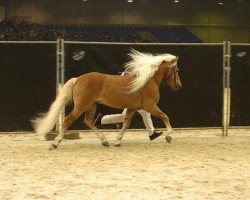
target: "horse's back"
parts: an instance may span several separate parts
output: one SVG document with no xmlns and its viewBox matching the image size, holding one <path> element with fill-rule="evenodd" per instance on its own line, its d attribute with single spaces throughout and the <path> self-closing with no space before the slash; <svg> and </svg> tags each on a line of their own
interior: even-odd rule
<svg viewBox="0 0 250 200">
<path fill-rule="evenodd" d="M 77 96 L 83 99 L 89 99 L 89 101 L 97 102 L 103 104 L 113 107 L 119 108 L 130 107 L 131 101 L 135 103 L 139 100 L 137 94 L 128 94 L 128 86 L 133 77 L 129 76 L 125 76 L 115 75 L 104 74 L 96 72 L 90 72 L 92 73 L 85 74 L 77 78 L 77 82 L 74 91 L 74 96 Z"/>
<path fill-rule="evenodd" d="M 77 82 L 88 87 L 88 88 L 92 88 L 99 89 L 99 90 L 103 87 L 105 87 L 105 89 L 111 88 L 112 89 L 118 88 L 121 91 L 122 88 L 128 90 L 126 89 L 131 79 L 126 76 L 114 75 L 106 74 L 95 72 L 91 72 L 80 76 L 77 78 Z"/>
</svg>

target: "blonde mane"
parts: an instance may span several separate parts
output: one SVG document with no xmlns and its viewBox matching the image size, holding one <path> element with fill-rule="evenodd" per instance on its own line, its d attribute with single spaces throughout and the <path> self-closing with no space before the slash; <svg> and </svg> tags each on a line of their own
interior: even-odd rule
<svg viewBox="0 0 250 200">
<path fill-rule="evenodd" d="M 132 60 L 129 62 L 125 64 L 125 72 L 127 72 L 130 74 L 135 75 L 136 78 L 132 81 L 128 87 L 129 90 L 128 93 L 132 93 L 137 91 L 144 86 L 149 79 L 153 77 L 153 76 L 158 69 L 159 66 L 163 61 L 170 62 L 177 58 L 176 57 L 176 56 L 169 54 L 159 54 L 155 55 L 148 53 L 142 53 L 132 49 L 130 53 L 128 55 Z M 175 65 L 175 63 L 171 66 Z"/>
</svg>

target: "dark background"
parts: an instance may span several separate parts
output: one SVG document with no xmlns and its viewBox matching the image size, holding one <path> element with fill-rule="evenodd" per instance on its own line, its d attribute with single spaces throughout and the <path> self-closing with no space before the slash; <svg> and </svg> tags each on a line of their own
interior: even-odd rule
<svg viewBox="0 0 250 200">
<path fill-rule="evenodd" d="M 128 60 L 128 54 L 130 47 L 143 52 L 160 53 L 171 53 L 179 56 L 180 77 L 184 87 L 179 91 L 173 92 L 164 85 L 161 85 L 160 92 L 161 96 L 159 106 L 169 117 L 173 127 L 220 127 L 222 122 L 222 101 L 223 97 L 222 74 L 222 46 L 197 46 L 199 45 L 187 46 L 183 45 L 177 46 L 169 44 L 160 46 L 150 45 L 128 45 L 72 44 L 65 44 L 65 79 L 78 76 L 82 74 L 94 71 L 111 74 L 119 74 L 124 70 L 123 66 Z M 30 119 L 37 115 L 37 113 L 46 112 L 55 97 L 56 89 L 56 44 L 0 44 L 1 59 L 0 68 L 0 103 L 1 107 L 0 112 L 0 131 L 32 131 Z M 231 68 L 231 101 L 231 126 L 250 126 L 250 110 L 249 106 L 250 98 L 249 88 L 250 84 L 250 46 L 232 45 Z M 99 104 L 97 111 L 103 114 L 121 113 L 123 110 L 113 109 Z M 144 128 L 141 116 L 137 113 L 133 119 L 131 128 Z M 82 124 L 83 116 L 78 121 L 74 123 L 71 129 L 82 129 L 87 128 Z M 84 58 L 75 61 L 72 57 L 76 51 L 85 51 Z M 164 127 L 164 124 L 159 120 L 153 117 L 155 127 Z M 115 124 L 114 125 L 100 126 L 98 128 L 116 128 Z M 241 51 L 246 53 L 242 57 L 238 56 Z M 67 113 L 72 107 L 72 105 L 66 108 Z"/>
<path fill-rule="evenodd" d="M 0 72 L 0 131 L 32 130 L 30 119 L 36 115 L 37 113 L 46 111 L 53 100 L 56 92 L 56 44 L 0 44 L 0 55 L 1 53 Z"/>
<path fill-rule="evenodd" d="M 169 117 L 173 127 L 210 127 L 221 126 L 222 108 L 222 46 L 197 46 L 199 45 L 187 46 L 184 45 L 176 46 L 170 44 L 165 46 L 153 45 L 113 45 L 65 44 L 66 54 L 65 62 L 66 68 L 66 80 L 72 77 L 78 76 L 82 74 L 94 71 L 111 74 L 119 74 L 124 70 L 123 66 L 128 60 L 129 49 L 132 48 L 142 52 L 159 53 L 170 53 L 179 56 L 180 77 L 184 88 L 179 91 L 174 92 L 165 86 L 161 84 L 160 91 L 161 96 L 159 106 Z M 99 105 L 97 112 L 101 112 L 102 114 L 121 113 L 123 110 L 112 109 L 105 106 Z M 131 128 L 144 128 L 141 116 L 137 113 L 132 121 Z M 77 61 L 72 58 L 73 54 L 78 51 L 86 51 L 83 59 Z M 82 129 L 83 125 L 83 118 L 81 118 L 70 128 L 77 129 Z M 161 121 L 153 117 L 155 127 L 165 127 Z M 102 125 L 102 128 L 116 127 L 113 125 L 106 126 Z M 70 107 L 67 112 L 71 109 Z"/>
<path fill-rule="evenodd" d="M 231 94 L 232 92 L 231 99 L 231 121 L 230 125 L 233 126 L 249 126 L 250 124 L 250 46 L 237 45 L 233 45 L 235 46 L 232 46 L 231 69 Z M 241 52 L 245 52 L 245 55 L 242 57 L 239 56 Z"/>
</svg>

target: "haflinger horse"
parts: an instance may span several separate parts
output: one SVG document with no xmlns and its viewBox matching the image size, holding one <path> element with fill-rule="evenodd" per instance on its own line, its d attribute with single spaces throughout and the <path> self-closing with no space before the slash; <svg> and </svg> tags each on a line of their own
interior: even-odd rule
<svg viewBox="0 0 250 200">
<path fill-rule="evenodd" d="M 98 130 L 94 123 L 94 119 L 97 103 L 116 108 L 127 108 L 126 115 L 121 129 L 117 136 L 115 143 L 115 146 L 120 146 L 125 131 L 129 126 L 132 118 L 136 110 L 143 109 L 150 113 L 154 116 L 159 118 L 165 123 L 167 130 L 166 140 L 170 143 L 171 139 L 169 135 L 172 131 L 168 116 L 159 109 L 157 105 L 160 97 L 159 89 L 160 85 L 163 80 L 169 85 L 172 90 L 178 90 L 182 87 L 178 72 L 179 72 L 177 65 L 178 57 L 170 54 L 159 54 L 155 55 L 148 53 L 142 53 L 132 49 L 128 55 L 131 60 L 125 66 L 125 71 L 130 72 L 124 76 L 103 74 L 95 72 L 88 73 L 78 77 L 69 79 L 62 88 L 55 100 L 50 107 L 49 111 L 41 116 L 32 120 L 33 126 L 36 132 L 42 134 L 47 134 L 53 129 L 58 119 L 61 109 L 73 98 L 74 107 L 72 111 L 66 116 L 59 133 L 51 145 L 50 149 L 56 149 L 63 139 L 66 132 L 70 125 L 80 117 L 84 112 L 85 114 L 84 123 L 91 129 L 94 131 L 100 140 L 102 145 L 109 146 L 109 143 L 103 133 Z"/>
</svg>

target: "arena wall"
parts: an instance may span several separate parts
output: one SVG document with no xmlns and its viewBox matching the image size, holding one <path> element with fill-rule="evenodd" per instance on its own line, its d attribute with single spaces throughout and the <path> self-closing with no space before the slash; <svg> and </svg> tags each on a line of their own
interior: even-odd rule
<svg viewBox="0 0 250 200">
<path fill-rule="evenodd" d="M 193 45 L 187 46 L 179 44 L 178 46 L 169 44 L 163 45 L 127 45 L 119 44 L 115 45 L 109 44 L 77 44 L 67 43 L 65 46 L 65 76 L 66 80 L 79 75 L 93 71 L 111 74 L 122 74 L 124 63 L 129 62 L 127 55 L 131 47 L 143 52 L 160 53 L 171 53 L 180 57 L 179 62 L 180 74 L 183 86 L 182 90 L 175 92 L 171 91 L 169 88 L 162 84 L 160 88 L 161 99 L 160 97 L 159 107 L 169 116 L 173 126 L 181 128 L 188 127 L 220 127 L 222 124 L 222 99 L 223 87 L 222 83 L 223 59 L 223 44 L 214 46 L 202 45 Z M 137 112 L 131 124 L 131 128 L 144 128 L 141 117 Z M 123 110 L 113 109 L 99 105 L 97 110 L 103 114 L 120 113 Z M 161 120 L 153 117 L 155 127 L 162 128 L 166 127 Z M 84 51 L 85 53 L 82 59 L 77 60 L 71 57 L 80 51 Z M 75 129 L 82 129 L 83 125 L 83 117 L 72 127 Z M 116 126 L 112 125 L 105 128 L 113 128 Z M 72 107 L 67 109 L 68 113 Z"/>
<path fill-rule="evenodd" d="M 38 114 L 38 113 L 47 111 L 56 94 L 56 44 L 42 44 L 28 43 L 24 44 L 16 43 L 0 43 L 0 52 L 2 57 L 0 65 L 0 94 L 1 92 L 0 102 L 1 106 L 0 113 L 1 118 L 0 123 L 0 131 L 28 131 L 32 130 L 30 120 Z"/>
<path fill-rule="evenodd" d="M 234 42 L 250 42 L 250 14 L 249 12 L 250 2 L 245 0 L 241 1 L 225 1 L 224 5 L 218 5 L 218 1 L 214 0 L 207 0 L 203 1 L 197 0 L 180 1 L 179 5 L 170 0 L 157 0 L 148 2 L 144 0 L 134 0 L 134 3 L 128 3 L 124 0 L 104 0 L 106 1 L 90 0 L 84 2 L 80 0 L 74 0 L 70 1 L 64 0 L 45 0 L 41 1 L 31 0 L 19 0 L 17 1 L 6 1 L 5 6 L 5 16 L 16 20 L 17 21 L 25 20 L 31 23 L 48 24 L 74 24 L 125 25 L 142 25 L 185 26 L 206 42 L 221 42 L 227 40 Z"/>
<path fill-rule="evenodd" d="M 177 92 L 170 91 L 166 86 L 162 85 L 160 89 L 161 96 L 159 106 L 170 118 L 172 124 L 174 128 L 201 127 L 222 127 L 223 99 L 223 79 L 223 71 L 225 54 L 223 44 L 162 44 L 160 45 L 148 44 L 98 43 L 84 43 L 65 41 L 64 46 L 64 52 L 60 54 L 56 53 L 56 41 L 48 44 L 36 42 L 17 43 L 13 42 L 0 42 L 0 51 L 3 57 L 0 67 L 0 91 L 1 93 L 0 102 L 2 106 L 1 111 L 0 131 L 32 131 L 30 120 L 39 113 L 47 111 L 51 103 L 55 98 L 58 79 L 58 73 L 59 71 L 66 81 L 72 77 L 76 77 L 89 72 L 93 71 L 110 74 L 119 74 L 124 70 L 123 66 L 128 60 L 128 52 L 131 47 L 143 52 L 158 53 L 171 53 L 180 57 L 179 61 L 180 77 L 184 88 Z M 250 64 L 250 44 L 232 44 L 229 68 L 231 65 L 231 100 L 230 125 L 235 126 L 250 126 L 249 106 L 250 96 L 248 90 L 250 78 L 249 74 Z M 99 105 L 97 111 L 103 114 L 120 113 L 121 110 L 114 109 Z M 132 124 L 131 128 L 144 128 L 140 115 L 136 114 Z M 83 129 L 82 118 L 71 127 L 74 129 Z M 155 127 L 163 128 L 164 124 L 159 120 L 153 117 Z M 63 68 L 57 69 L 58 63 L 61 59 L 65 67 L 65 73 Z M 68 113 L 72 107 L 72 105 L 66 108 L 66 113 Z M 115 128 L 115 125 L 111 125 L 103 128 Z M 58 60 L 58 56 L 64 57 Z"/>
</svg>

